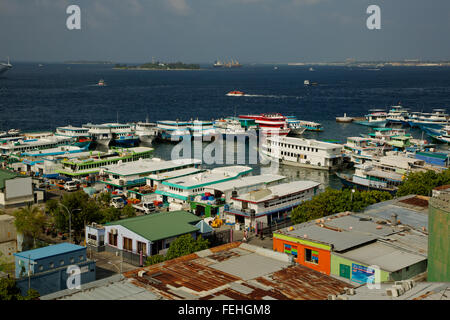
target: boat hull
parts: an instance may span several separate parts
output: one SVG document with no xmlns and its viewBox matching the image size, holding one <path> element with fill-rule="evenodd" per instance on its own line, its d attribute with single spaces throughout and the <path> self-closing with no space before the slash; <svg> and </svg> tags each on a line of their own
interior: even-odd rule
<svg viewBox="0 0 450 320">
<path fill-rule="evenodd" d="M 114 140 L 114 144 L 115 146 L 126 147 L 133 147 L 139 144 L 139 138 L 130 138 L 128 139 L 116 139 Z"/>
<path fill-rule="evenodd" d="M 362 191 L 383 191 L 391 193 L 389 194 L 395 195 L 397 191 L 397 190 L 382 188 L 375 187 L 359 184 L 354 182 L 347 177 L 341 174 L 337 173 L 336 174 L 336 175 L 344 186 L 346 188 L 356 189 Z"/>
<path fill-rule="evenodd" d="M 354 123 L 366 126 L 375 127 L 385 127 L 387 123 L 387 121 L 385 120 L 383 121 L 376 121 L 372 122 L 364 121 L 357 121 Z"/>
</svg>

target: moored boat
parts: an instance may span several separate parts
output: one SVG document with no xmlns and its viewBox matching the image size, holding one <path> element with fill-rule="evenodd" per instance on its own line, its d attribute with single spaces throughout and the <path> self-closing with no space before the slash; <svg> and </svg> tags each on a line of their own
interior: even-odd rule
<svg viewBox="0 0 450 320">
<path fill-rule="evenodd" d="M 345 112 L 343 117 L 336 117 L 336 122 L 341 123 L 349 123 L 353 121 L 353 118 L 351 117 L 347 117 L 346 113 Z"/>
<path fill-rule="evenodd" d="M 370 113 L 365 116 L 365 120 L 361 121 L 355 121 L 355 123 L 367 126 L 378 127 L 385 127 L 387 122 L 387 114 L 384 110 L 380 109 L 373 109 L 369 110 Z"/>
</svg>

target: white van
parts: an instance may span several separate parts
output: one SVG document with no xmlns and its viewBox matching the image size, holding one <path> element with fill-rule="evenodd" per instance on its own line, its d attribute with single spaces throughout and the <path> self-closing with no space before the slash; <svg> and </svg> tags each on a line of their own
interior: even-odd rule
<svg viewBox="0 0 450 320">
<path fill-rule="evenodd" d="M 73 181 L 69 181 L 64 184 L 64 190 L 69 191 L 75 191 L 79 190 L 80 186 L 80 181 L 76 180 L 71 180 Z"/>
</svg>

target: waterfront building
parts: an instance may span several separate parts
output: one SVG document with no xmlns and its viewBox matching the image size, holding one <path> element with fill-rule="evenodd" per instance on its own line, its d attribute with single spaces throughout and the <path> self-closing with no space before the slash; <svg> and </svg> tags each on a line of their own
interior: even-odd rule
<svg viewBox="0 0 450 320">
<path fill-rule="evenodd" d="M 283 164 L 304 167 L 326 170 L 335 170 L 341 168 L 343 165 L 343 145 L 318 141 L 313 139 L 309 139 L 288 137 L 268 137 L 262 144 L 262 153 L 272 158 L 278 159 Z"/>
<path fill-rule="evenodd" d="M 193 159 L 183 159 L 166 161 L 156 158 L 151 159 L 144 159 L 137 161 L 118 164 L 102 167 L 101 170 L 101 175 L 107 175 L 107 178 L 100 182 L 105 184 L 113 189 L 129 190 L 131 188 L 142 186 L 146 184 L 146 178 L 151 175 L 173 172 L 184 169 L 196 168 L 201 164 L 201 160 Z"/>
<path fill-rule="evenodd" d="M 231 197 L 232 203 L 224 212 L 226 217 L 227 223 L 243 225 L 246 228 L 253 229 L 257 227 L 257 223 L 261 224 L 265 226 L 270 225 L 274 222 L 283 220 L 293 209 L 305 201 L 311 200 L 313 196 L 318 195 L 320 183 L 309 181 L 296 181 L 275 185 L 269 187 L 265 186 L 257 190 L 251 191 L 247 193 Z"/>
<path fill-rule="evenodd" d="M 245 166 L 226 166 L 216 168 L 195 174 L 182 177 L 169 179 L 162 182 L 159 187 L 155 192 L 163 203 L 173 203 L 173 207 L 187 207 L 189 201 L 193 201 L 197 195 L 204 195 L 206 187 L 223 182 L 235 180 L 236 179 L 248 175 L 252 172 L 252 168 Z"/>
<path fill-rule="evenodd" d="M 236 197 L 240 194 L 244 194 L 261 188 L 265 186 L 269 187 L 278 184 L 287 178 L 283 176 L 268 174 L 262 174 L 264 175 L 248 176 L 242 177 L 228 181 L 214 184 L 205 187 L 203 196 L 201 195 L 196 196 L 190 203 L 190 210 L 199 216 L 205 217 L 206 218 L 218 215 L 222 216 L 223 212 L 228 209 L 229 203 L 233 202 L 232 197 Z"/>
<path fill-rule="evenodd" d="M 146 159 L 152 157 L 153 148 L 141 147 L 137 147 L 133 148 L 116 148 L 110 149 L 108 153 L 96 151 L 89 152 L 89 156 L 84 155 L 81 157 L 74 159 L 69 159 L 61 161 L 62 167 L 63 168 L 55 170 L 57 173 L 72 177 L 82 177 L 90 175 L 98 175 L 101 167 L 117 164 L 120 162 L 125 163 L 137 161 L 140 159 Z"/>
</svg>

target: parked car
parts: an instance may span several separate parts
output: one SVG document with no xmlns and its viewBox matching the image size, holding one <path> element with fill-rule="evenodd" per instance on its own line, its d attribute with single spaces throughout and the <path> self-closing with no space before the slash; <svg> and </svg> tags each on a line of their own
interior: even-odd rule
<svg viewBox="0 0 450 320">
<path fill-rule="evenodd" d="M 127 201 L 121 197 L 113 197 L 110 202 L 110 206 L 114 207 L 118 209 L 120 209 L 124 208 L 127 203 Z"/>
</svg>

